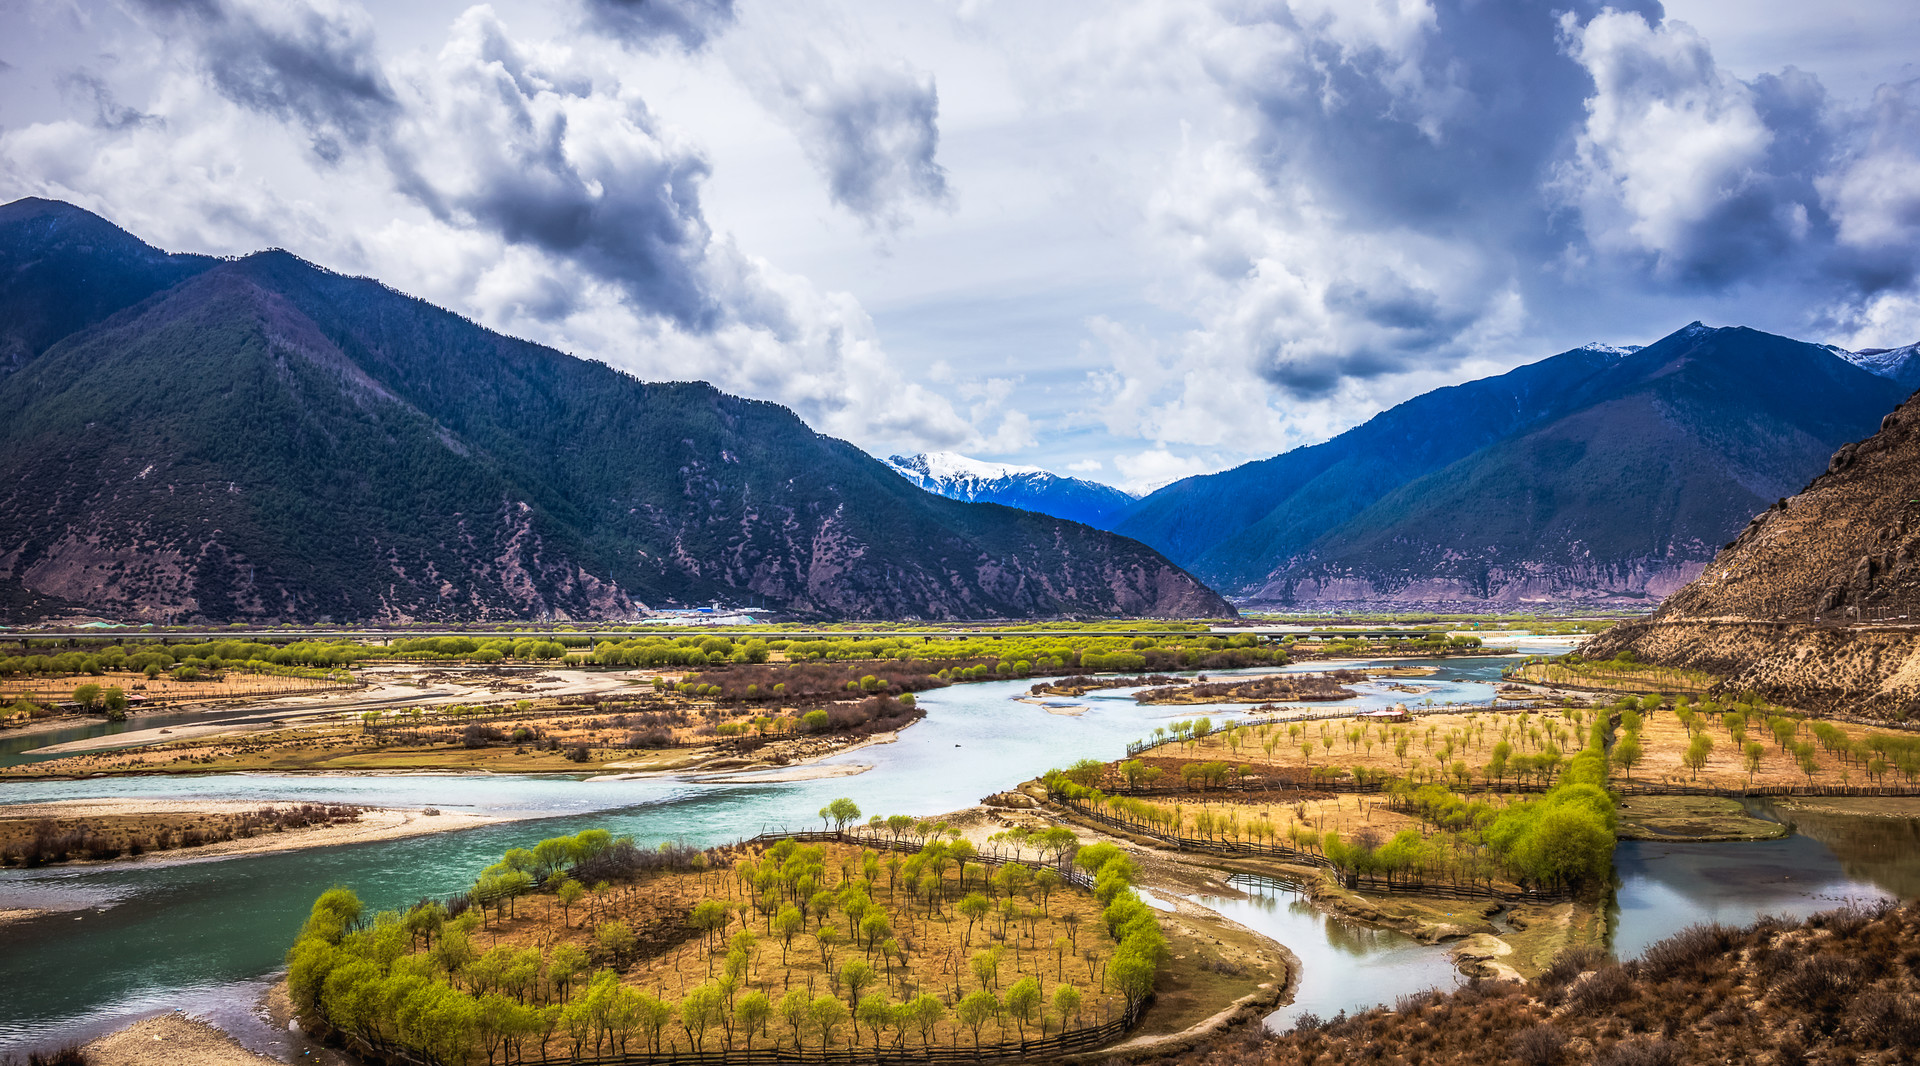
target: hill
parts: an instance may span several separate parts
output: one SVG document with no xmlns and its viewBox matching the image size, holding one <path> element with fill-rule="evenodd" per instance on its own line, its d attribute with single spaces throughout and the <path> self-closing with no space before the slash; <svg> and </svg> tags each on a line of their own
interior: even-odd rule
<svg viewBox="0 0 1920 1066">
<path fill-rule="evenodd" d="M 991 502 L 1104 528 L 1116 514 L 1131 506 L 1137 498 L 1119 489 L 1084 479 L 1064 477 L 1036 467 L 985 462 L 952 452 L 936 452 L 890 456 L 886 465 L 921 488 L 944 497 L 971 502 Z"/>
<path fill-rule="evenodd" d="M 1753 512 L 1802 484 L 1840 443 L 1864 434 L 1906 393 L 1900 384 L 1856 366 L 1829 349 L 1741 328 L 1712 329 L 1695 323 L 1645 348 L 1582 347 L 1502 375 L 1419 396 L 1328 442 L 1216 475 L 1188 479 L 1151 495 L 1114 527 L 1166 552 L 1218 587 L 1256 603 L 1460 604 L 1534 602 L 1646 602 L 1688 582 Z"/>
<path fill-rule="evenodd" d="M 1589 656 L 1611 657 L 1628 650 L 1644 661 L 1683 666 L 1720 675 L 1734 691 L 1753 689 L 1790 706 L 1862 717 L 1904 719 L 1920 713 L 1920 549 L 1920 408 L 1909 401 L 1886 416 L 1878 433 L 1838 450 L 1807 489 L 1760 512 L 1697 579 L 1673 595 L 1649 619 L 1618 627 L 1582 647 Z"/>
<path fill-rule="evenodd" d="M 110 253 L 97 271 L 78 270 L 69 308 L 45 320 L 81 324 L 0 382 L 0 464 L 13 475 L 0 498 L 0 581 L 100 613 L 156 621 L 568 618 L 629 617 L 638 606 L 749 601 L 807 616 L 966 618 L 1076 614 L 1227 615 L 1229 605 L 1155 552 L 1129 540 L 1038 514 L 929 496 L 850 444 L 816 434 L 782 406 L 728 396 L 703 383 L 645 383 L 605 366 L 501 335 L 369 280 L 340 276 L 278 251 L 212 264 L 115 311 L 127 290 L 91 295 L 88 278 L 139 276 L 110 268 L 131 244 L 95 241 Z M 0 306 L 33 303 L 14 278 L 0 279 Z"/>
</svg>

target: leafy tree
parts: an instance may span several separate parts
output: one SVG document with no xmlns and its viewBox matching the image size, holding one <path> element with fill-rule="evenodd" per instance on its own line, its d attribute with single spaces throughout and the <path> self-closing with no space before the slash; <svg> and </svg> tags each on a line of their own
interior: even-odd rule
<svg viewBox="0 0 1920 1066">
<path fill-rule="evenodd" d="M 805 990 L 798 987 L 788 989 L 778 1002 L 776 1009 L 791 1031 L 797 1048 L 802 1047 L 804 1030 L 811 1019 L 811 1001 Z"/>
<path fill-rule="evenodd" d="M 1005 1010 L 1016 1020 L 1023 1042 L 1025 1025 L 1032 1023 L 1042 1013 L 1044 1000 L 1039 983 L 1033 976 L 1026 976 L 1015 982 L 1008 990 L 1005 1001 Z"/>
<path fill-rule="evenodd" d="M 1083 998 L 1077 988 L 1070 984 L 1063 983 L 1057 985 L 1052 998 L 1055 1011 L 1061 1020 L 1062 1028 L 1066 1028 L 1066 1021 L 1070 1014 L 1078 1021 Z"/>
<path fill-rule="evenodd" d="M 862 991 L 878 979 L 879 975 L 863 960 L 856 958 L 847 961 L 841 968 L 836 978 L 847 993 L 849 1010 L 854 1008 Z"/>
<path fill-rule="evenodd" d="M 703 1050 L 704 1037 L 707 1031 L 720 1021 L 725 1011 L 724 996 L 721 989 L 713 982 L 706 982 L 689 990 L 680 1002 L 678 1010 L 681 1027 L 686 1033 L 696 1052 Z"/>
<path fill-rule="evenodd" d="M 855 1010 L 855 1015 L 859 1023 L 867 1026 L 873 1034 L 875 1048 L 880 1045 L 881 1037 L 880 1030 L 893 1023 L 896 1009 L 884 993 L 875 993 L 860 999 Z"/>
<path fill-rule="evenodd" d="M 734 1006 L 734 1015 L 737 1023 L 745 1034 L 747 1051 L 751 1052 L 753 1036 L 756 1030 L 764 1030 L 773 1013 L 773 1004 L 764 992 L 754 990 L 740 997 Z"/>
<path fill-rule="evenodd" d="M 981 1043 L 980 1031 L 986 1022 L 997 1016 L 1001 1008 L 1000 1000 L 984 988 L 968 994 L 958 1004 L 956 1013 L 961 1023 L 972 1031 L 977 1048 Z"/>
<path fill-rule="evenodd" d="M 823 994 L 813 1000 L 809 1008 L 809 1016 L 814 1026 L 819 1032 L 823 1048 L 832 1046 L 834 1029 L 848 1020 L 849 1014 L 848 1009 L 835 996 Z"/>
<path fill-rule="evenodd" d="M 967 927 L 964 940 L 965 946 L 970 947 L 971 930 L 977 921 L 985 917 L 992 905 L 982 893 L 974 892 L 962 898 L 958 905 L 959 912 L 967 918 Z"/>
<path fill-rule="evenodd" d="M 1641 760 L 1643 752 L 1636 733 L 1628 733 L 1615 743 L 1611 756 L 1612 763 L 1619 767 L 1630 778 L 1632 767 Z"/>
</svg>

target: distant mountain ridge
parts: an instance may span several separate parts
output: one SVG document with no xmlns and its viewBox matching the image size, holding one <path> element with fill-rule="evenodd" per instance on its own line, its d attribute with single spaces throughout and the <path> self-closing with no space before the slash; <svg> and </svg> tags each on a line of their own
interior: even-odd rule
<svg viewBox="0 0 1920 1066">
<path fill-rule="evenodd" d="M 1424 393 L 1327 442 L 1212 475 L 1189 478 L 1153 493 L 1120 518 L 1114 529 L 1143 540 L 1242 602 L 1267 604 L 1645 602 L 1684 586 L 1753 512 L 1805 483 L 1838 445 L 1865 434 L 1910 391 L 1897 378 L 1915 363 L 1885 358 L 1863 368 L 1852 354 L 1741 328 L 1713 328 L 1694 323 L 1645 348 L 1588 345 L 1494 377 Z"/>
<path fill-rule="evenodd" d="M 1074 615 L 1230 616 L 1233 608 L 1195 579 L 1140 543 L 1043 515 L 947 500 L 922 492 L 852 445 L 813 432 L 785 407 L 726 395 L 703 383 L 646 383 L 602 365 L 499 334 L 370 280 L 335 274 L 278 251 L 225 260 L 167 256 L 79 209 L 56 201 L 19 201 L 0 208 L 0 307 L 32 312 L 6 321 L 20 360 L 0 381 L 0 470 L 0 605 L 53 596 L 104 615 L 155 621 L 383 621 L 630 617 L 640 606 L 745 601 L 809 617 L 950 619 Z"/>
<path fill-rule="evenodd" d="M 1037 467 L 987 462 L 951 452 L 931 452 L 908 456 L 894 455 L 885 460 L 888 466 L 919 487 L 943 497 L 970 502 L 989 502 L 1054 516 L 1104 529 L 1113 517 L 1136 502 L 1134 495 L 1098 482 L 1058 475 Z"/>
</svg>

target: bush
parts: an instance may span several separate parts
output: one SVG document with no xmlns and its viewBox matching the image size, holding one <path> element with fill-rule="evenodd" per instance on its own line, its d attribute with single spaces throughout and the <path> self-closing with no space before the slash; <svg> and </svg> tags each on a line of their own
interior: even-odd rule
<svg viewBox="0 0 1920 1066">
<path fill-rule="evenodd" d="M 1525 1066 L 1552 1066 L 1557 1063 L 1567 1042 L 1566 1036 L 1552 1025 L 1538 1024 L 1527 1029 L 1514 1036 L 1509 1043 L 1509 1052 Z"/>
</svg>

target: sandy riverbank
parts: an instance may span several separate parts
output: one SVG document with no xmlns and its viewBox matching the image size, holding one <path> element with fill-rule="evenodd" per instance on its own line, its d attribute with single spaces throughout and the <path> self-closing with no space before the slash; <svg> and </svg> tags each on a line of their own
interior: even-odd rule
<svg viewBox="0 0 1920 1066">
<path fill-rule="evenodd" d="M 492 815 L 435 809 L 372 808 L 362 811 L 355 822 L 317 825 L 206 844 L 198 847 L 153 851 L 139 857 L 104 860 L 79 860 L 64 864 L 70 866 L 168 862 L 374 842 L 477 827 L 507 820 Z M 33 821 L 41 819 L 82 820 L 90 818 L 131 818 L 190 815 L 232 815 L 295 804 L 208 800 L 122 799 L 77 799 L 54 802 L 0 805 L 0 821 Z"/>
<path fill-rule="evenodd" d="M 96 1066 L 280 1066 L 277 1060 L 251 1052 L 218 1028 L 176 1012 L 144 1019 L 86 1045 L 84 1049 L 88 1062 Z"/>
</svg>

